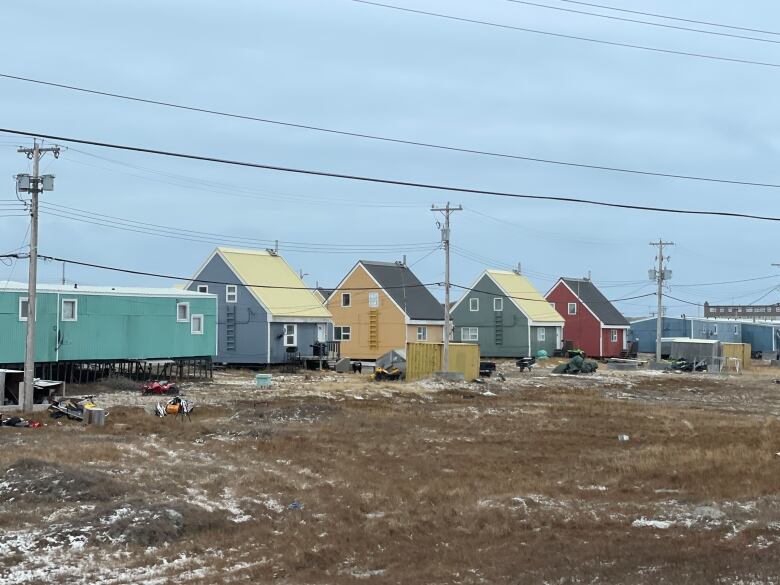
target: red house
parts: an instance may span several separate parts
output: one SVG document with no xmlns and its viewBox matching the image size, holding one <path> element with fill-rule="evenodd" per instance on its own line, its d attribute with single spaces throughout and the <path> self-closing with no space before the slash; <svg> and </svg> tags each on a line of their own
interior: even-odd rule
<svg viewBox="0 0 780 585">
<path fill-rule="evenodd" d="M 571 342 L 574 348 L 583 350 L 589 357 L 618 357 L 626 347 L 626 335 L 630 325 L 623 316 L 589 279 L 575 279 L 562 277 L 545 296 L 554 308 L 563 316 L 565 323 L 563 332 L 565 341 Z"/>
</svg>

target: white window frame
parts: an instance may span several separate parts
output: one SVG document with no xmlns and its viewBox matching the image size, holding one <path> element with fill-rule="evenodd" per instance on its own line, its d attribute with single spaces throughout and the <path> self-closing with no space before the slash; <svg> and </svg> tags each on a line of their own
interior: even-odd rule
<svg viewBox="0 0 780 585">
<path fill-rule="evenodd" d="M 736 325 L 734 325 L 734 335 L 738 335 L 738 326 Z"/>
<path fill-rule="evenodd" d="M 573 303 L 569 302 L 571 303 L 567 303 L 567 314 L 570 315 L 577 315 L 577 303 L 575 302 Z"/>
<path fill-rule="evenodd" d="M 369 308 L 379 308 L 379 291 L 372 291 L 368 293 L 368 304 Z"/>
<path fill-rule="evenodd" d="M 178 302 L 176 305 L 176 316 L 177 322 L 187 323 L 190 319 L 190 304 L 187 302 Z M 184 317 L 181 317 L 179 311 L 180 307 L 184 307 L 186 309 Z"/>
<path fill-rule="evenodd" d="M 479 310 L 479 298 L 470 298 L 469 301 L 469 310 L 472 312 L 478 312 Z"/>
<path fill-rule="evenodd" d="M 502 312 L 503 310 L 503 298 L 499 297 L 497 297 L 493 299 L 493 308 L 494 312 Z"/>
<path fill-rule="evenodd" d="M 334 326 L 334 340 L 339 341 L 347 341 L 351 340 L 351 326 Z M 346 332 L 346 338 L 345 334 Z"/>
<path fill-rule="evenodd" d="M 556 307 L 556 306 L 555 302 L 549 302 L 549 304 L 553 310 L 557 310 Z"/>
<path fill-rule="evenodd" d="M 63 298 L 61 301 L 61 321 L 66 322 L 74 322 L 78 321 L 78 299 L 72 298 Z M 64 310 L 66 303 L 73 303 L 73 318 L 66 318 L 65 315 L 65 310 Z"/>
<path fill-rule="evenodd" d="M 351 307 L 351 293 L 347 292 L 342 292 L 341 295 L 341 307 L 342 307 L 346 308 Z"/>
<path fill-rule="evenodd" d="M 204 314 L 193 314 L 190 319 L 191 327 L 191 335 L 203 335 L 204 333 L 205 325 Z M 199 327 L 196 328 L 195 322 L 199 322 Z"/>
<path fill-rule="evenodd" d="M 718 328 L 717 324 L 714 324 L 713 327 L 713 333 L 714 335 L 718 335 Z"/>
<path fill-rule="evenodd" d="M 297 324 L 283 324 L 283 341 L 284 347 L 297 347 Z M 288 328 L 292 328 L 291 332 L 289 332 Z M 291 337 L 291 341 L 287 339 Z"/>
<path fill-rule="evenodd" d="M 428 330 L 427 326 L 417 326 L 417 331 L 416 338 L 417 336 L 417 341 L 427 341 L 428 335 L 427 337 Z"/>
<path fill-rule="evenodd" d="M 237 303 L 238 297 L 238 285 L 226 285 L 225 293 L 225 297 L 226 303 L 230 303 L 232 304 Z"/>
<path fill-rule="evenodd" d="M 198 285 L 197 288 L 197 292 L 200 293 L 208 293 L 208 285 Z"/>
<path fill-rule="evenodd" d="M 19 297 L 18 306 L 18 320 L 21 322 L 26 322 L 28 319 L 28 317 L 24 317 L 23 318 L 21 309 L 24 302 L 27 302 L 28 310 L 28 316 L 29 316 L 29 297 Z M 36 314 L 37 312 L 37 303 L 36 305 Z"/>
<path fill-rule="evenodd" d="M 543 327 L 539 327 L 538 329 L 537 327 L 537 341 L 540 342 L 545 342 L 546 340 L 546 331 Z"/>
<path fill-rule="evenodd" d="M 618 330 L 616 329 L 612 329 L 610 333 L 610 340 L 613 344 L 614 343 L 618 342 Z"/>
<path fill-rule="evenodd" d="M 479 341 L 479 331 L 478 327 L 461 327 L 461 342 Z"/>
</svg>

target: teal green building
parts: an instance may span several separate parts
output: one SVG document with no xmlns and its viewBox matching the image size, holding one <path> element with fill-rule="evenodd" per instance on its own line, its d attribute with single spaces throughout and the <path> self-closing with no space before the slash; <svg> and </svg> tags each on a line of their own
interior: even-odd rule
<svg viewBox="0 0 780 585">
<path fill-rule="evenodd" d="M 166 359 L 211 358 L 217 353 L 217 295 L 175 289 L 108 287 L 40 284 L 37 289 L 35 362 L 40 363 L 116 361 Z M 24 362 L 26 330 L 28 316 L 27 287 L 26 283 L 0 283 L 0 365 L 18 365 Z"/>
</svg>

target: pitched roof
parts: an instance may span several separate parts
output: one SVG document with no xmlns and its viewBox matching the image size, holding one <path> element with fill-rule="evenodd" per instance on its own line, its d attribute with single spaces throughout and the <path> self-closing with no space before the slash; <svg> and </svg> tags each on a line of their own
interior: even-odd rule
<svg viewBox="0 0 780 585">
<path fill-rule="evenodd" d="M 385 262 L 378 262 L 361 260 L 359 263 L 366 269 L 373 278 L 408 316 L 412 320 L 444 320 L 444 310 L 442 305 L 420 281 L 408 266 L 399 263 Z"/>
<path fill-rule="evenodd" d="M 572 291 L 595 315 L 604 325 L 619 326 L 629 326 L 629 322 L 618 310 L 601 292 L 591 280 L 561 277 L 561 279 Z"/>
<path fill-rule="evenodd" d="M 332 317 L 330 313 L 281 256 L 264 251 L 247 249 L 239 249 L 219 247 L 216 251 L 231 268 L 244 284 L 266 285 L 262 287 L 249 285 L 248 289 L 270 314 L 276 317 L 314 317 L 328 319 Z M 276 287 L 282 288 L 265 288 L 265 286 Z"/>
<path fill-rule="evenodd" d="M 497 270 L 486 270 L 485 272 L 502 290 L 517 307 L 533 322 L 548 323 L 563 323 L 564 319 L 549 303 L 527 278 L 513 271 Z"/>
<path fill-rule="evenodd" d="M 143 296 L 189 298 L 215 298 L 216 295 L 174 288 L 132 287 L 119 287 L 72 284 L 49 284 L 37 282 L 36 291 L 40 293 L 83 294 L 114 296 Z M 10 281 L 0 285 L 0 292 L 10 291 L 28 293 L 28 283 Z"/>
</svg>

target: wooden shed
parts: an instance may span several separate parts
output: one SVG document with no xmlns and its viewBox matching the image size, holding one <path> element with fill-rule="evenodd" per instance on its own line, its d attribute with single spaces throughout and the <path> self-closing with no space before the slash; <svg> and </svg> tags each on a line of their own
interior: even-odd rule
<svg viewBox="0 0 780 585">
<path fill-rule="evenodd" d="M 412 381 L 428 377 L 443 369 L 443 343 L 422 343 L 408 342 L 406 348 L 406 381 Z M 480 348 L 478 344 L 458 343 L 450 343 L 450 356 L 449 371 L 463 373 L 465 381 L 470 381 L 479 377 Z"/>
<path fill-rule="evenodd" d="M 723 359 L 732 358 L 736 358 L 740 360 L 742 369 L 747 369 L 751 368 L 751 355 L 752 349 L 750 344 L 746 343 L 721 343 L 721 354 Z"/>
</svg>

